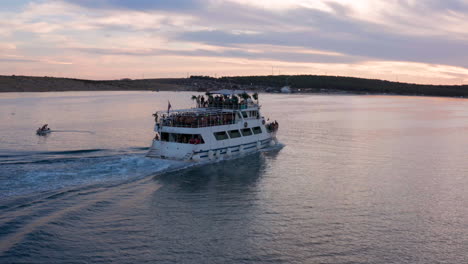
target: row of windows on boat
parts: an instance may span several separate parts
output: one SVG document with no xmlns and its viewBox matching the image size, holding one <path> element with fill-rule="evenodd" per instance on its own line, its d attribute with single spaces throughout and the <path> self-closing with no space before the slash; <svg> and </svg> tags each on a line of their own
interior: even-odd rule
<svg viewBox="0 0 468 264">
<path fill-rule="evenodd" d="M 167 142 L 174 142 L 186 144 L 204 144 L 205 142 L 203 138 L 200 134 L 190 134 L 172 133 L 162 132 L 160 140 Z M 223 131 L 212 133 L 217 141 L 237 138 L 254 135 L 255 134 L 262 134 L 262 128 L 258 126 L 258 127 L 249 128 L 245 128 L 240 130 L 235 130 Z M 154 140 L 159 140 L 159 136 L 157 134 Z"/>
<path fill-rule="evenodd" d="M 168 116 L 163 115 L 161 122 L 162 126 L 179 127 L 188 127 L 193 128 L 224 125 L 236 124 L 236 115 L 238 120 L 249 118 L 254 118 L 259 119 L 260 117 L 258 111 L 242 111 L 235 114 L 234 112 L 230 113 L 201 114 L 187 113 L 182 113 L 172 114 Z M 158 122 L 157 115 L 155 121 Z"/>
</svg>

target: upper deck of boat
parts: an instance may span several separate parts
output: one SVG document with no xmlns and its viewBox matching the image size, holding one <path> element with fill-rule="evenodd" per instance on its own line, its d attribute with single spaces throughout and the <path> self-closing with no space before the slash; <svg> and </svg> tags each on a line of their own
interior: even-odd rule
<svg viewBox="0 0 468 264">
<path fill-rule="evenodd" d="M 171 110 L 169 105 L 167 111 L 159 111 L 154 114 L 156 123 L 163 126 L 180 127 L 187 127 L 196 128 L 200 127 L 224 125 L 229 124 L 233 124 L 241 120 L 242 118 L 247 119 L 253 118 L 257 119 L 261 117 L 258 111 L 260 108 L 259 104 L 252 101 L 245 91 L 238 91 L 222 90 L 214 93 L 210 93 L 209 99 L 205 100 L 203 96 L 194 97 L 197 108 Z M 210 96 L 213 94 L 218 94 L 215 96 Z M 239 94 L 243 95 L 238 97 Z"/>
</svg>

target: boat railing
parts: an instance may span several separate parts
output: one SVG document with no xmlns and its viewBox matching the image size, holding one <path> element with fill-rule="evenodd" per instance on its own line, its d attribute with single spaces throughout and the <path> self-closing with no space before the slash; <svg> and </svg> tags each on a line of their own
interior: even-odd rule
<svg viewBox="0 0 468 264">
<path fill-rule="evenodd" d="M 259 105 L 252 102 L 247 102 L 245 103 L 211 103 L 197 104 L 197 107 L 200 108 L 207 108 L 222 109 L 226 109 L 239 110 L 256 107 L 259 107 Z"/>
<path fill-rule="evenodd" d="M 171 127 L 190 128 L 199 128 L 215 126 L 229 125 L 237 123 L 235 121 L 225 122 L 211 122 L 213 121 L 203 122 L 197 121 L 197 123 L 188 124 L 184 123 L 179 123 L 168 120 L 165 120 L 161 123 L 157 123 L 160 125 L 167 127 Z"/>
<path fill-rule="evenodd" d="M 220 113 L 204 114 L 200 114 L 196 115 L 190 114 L 172 114 L 168 116 L 164 116 L 156 123 L 160 126 L 171 127 L 194 128 L 209 127 L 214 126 L 229 125 L 237 123 L 236 116 L 234 112 L 229 113 L 225 113 L 219 112 Z"/>
<path fill-rule="evenodd" d="M 251 101 L 243 101 L 240 103 L 230 103 L 222 102 L 210 103 L 206 102 L 203 104 L 197 102 L 197 108 L 175 110 L 171 110 L 166 113 L 164 111 L 160 111 L 155 114 L 155 121 L 159 126 L 174 127 L 195 128 L 215 126 L 235 124 L 240 120 L 240 115 L 236 114 L 243 109 L 254 108 L 258 108 L 259 106 Z"/>
</svg>

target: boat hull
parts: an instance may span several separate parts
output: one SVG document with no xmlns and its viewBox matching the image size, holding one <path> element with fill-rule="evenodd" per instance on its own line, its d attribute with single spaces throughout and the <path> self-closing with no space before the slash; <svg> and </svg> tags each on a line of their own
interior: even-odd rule
<svg viewBox="0 0 468 264">
<path fill-rule="evenodd" d="M 148 157 L 164 159 L 178 160 L 199 162 L 202 161 L 209 161 L 232 158 L 260 151 L 279 144 L 276 139 L 270 138 L 247 143 L 210 149 L 204 149 L 196 145 L 194 146 L 183 146 L 183 144 L 164 142 L 158 141 L 154 141 L 147 155 Z"/>
<path fill-rule="evenodd" d="M 196 161 L 205 161 L 225 159 L 241 156 L 252 153 L 260 151 L 268 148 L 277 144 L 275 141 L 268 139 L 267 140 L 254 142 L 237 146 L 230 147 L 217 149 L 195 153 L 191 158 L 191 160 Z"/>
<path fill-rule="evenodd" d="M 52 130 L 47 130 L 43 131 L 41 130 L 37 130 L 36 133 L 38 135 L 46 135 L 52 132 L 50 131 Z"/>
</svg>

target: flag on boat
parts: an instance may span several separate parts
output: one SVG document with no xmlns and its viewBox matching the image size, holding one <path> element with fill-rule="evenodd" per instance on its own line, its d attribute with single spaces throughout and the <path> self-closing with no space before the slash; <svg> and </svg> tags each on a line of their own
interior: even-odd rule
<svg viewBox="0 0 468 264">
<path fill-rule="evenodd" d="M 168 112 L 168 115 L 171 108 L 171 104 L 169 100 L 168 102 L 168 107 L 167 114 Z"/>
</svg>

